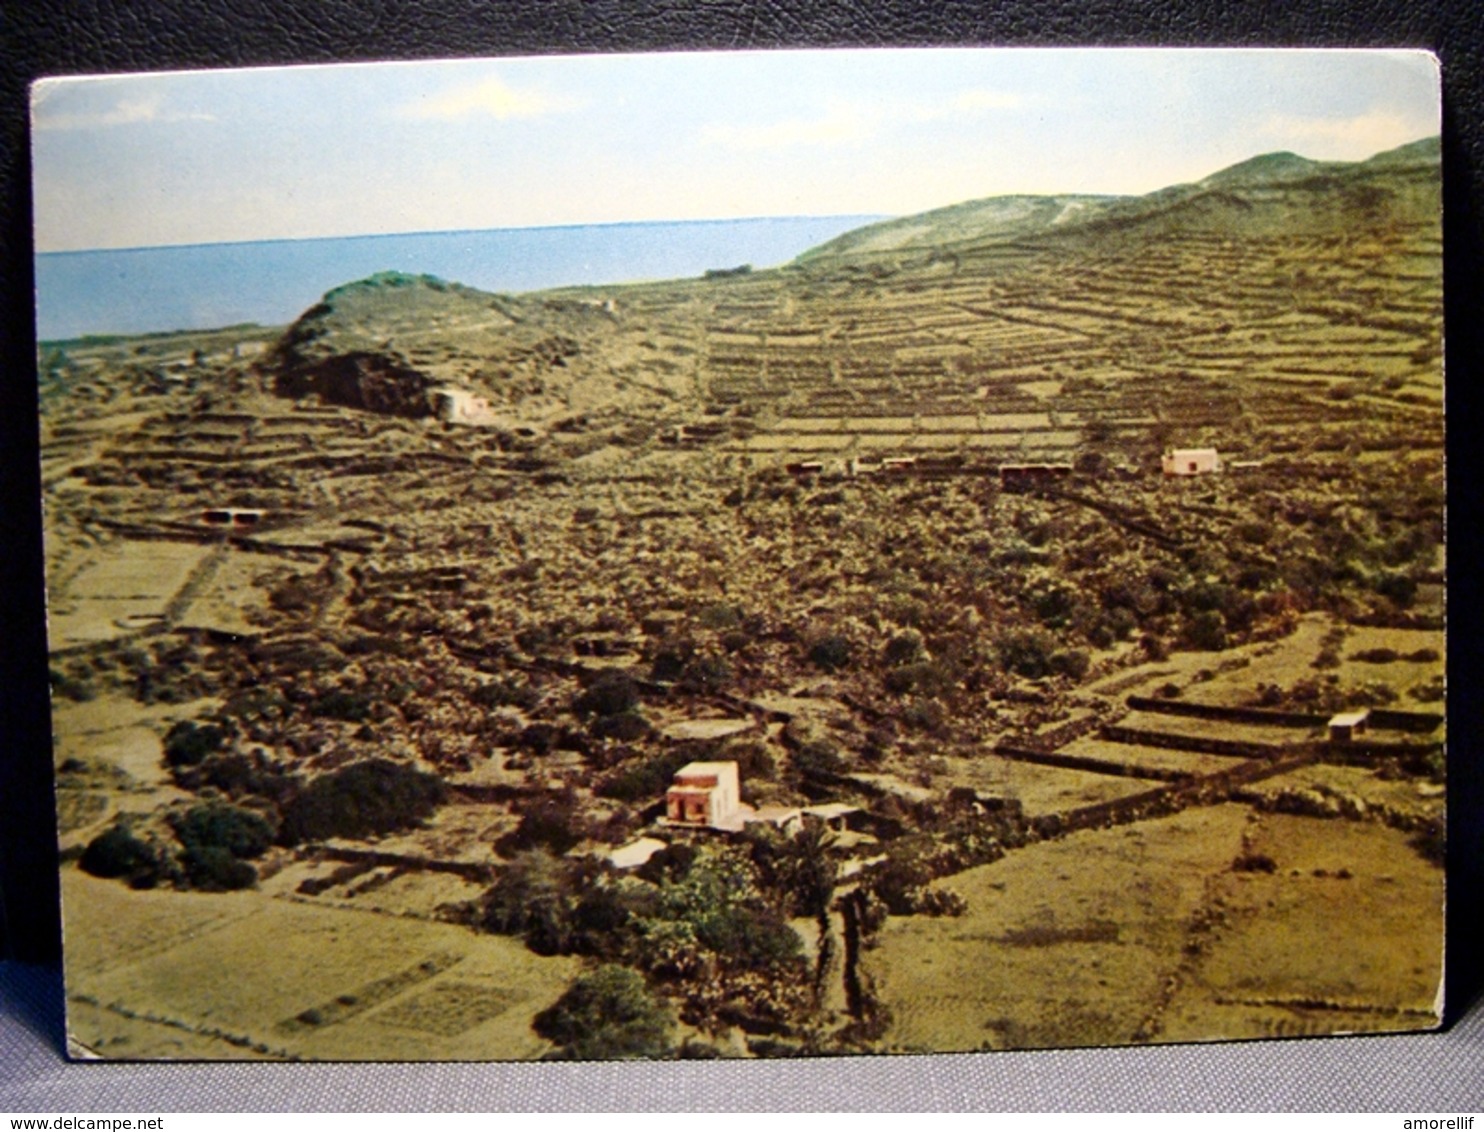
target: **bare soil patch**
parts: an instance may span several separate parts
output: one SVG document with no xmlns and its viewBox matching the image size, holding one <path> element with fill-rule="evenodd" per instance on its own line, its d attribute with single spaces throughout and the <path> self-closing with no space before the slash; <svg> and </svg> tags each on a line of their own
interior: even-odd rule
<svg viewBox="0 0 1484 1132">
<path fill-rule="evenodd" d="M 473 934 L 463 927 L 280 900 L 257 892 L 210 895 L 174 892 L 137 892 L 69 870 L 64 876 L 68 941 L 69 997 L 108 1008 L 73 1017 L 73 1032 L 86 1046 L 120 1052 L 110 1027 L 116 1017 L 140 1018 L 200 1036 L 229 1036 L 235 1046 L 268 1057 L 294 1056 L 352 1059 L 446 1058 L 504 1059 L 538 1057 L 545 1045 L 529 1030 L 531 1016 L 558 996 L 577 965 L 570 959 L 537 957 L 513 939 Z M 435 992 L 434 1004 L 453 992 L 436 990 L 443 980 L 476 987 L 513 1008 L 486 1014 L 450 1034 L 399 1025 L 395 1020 L 425 1015 L 427 1006 L 395 1005 Z M 130 1057 L 170 1056 L 162 1045 L 139 1046 L 148 1036 L 131 1032 Z M 378 1008 L 395 1008 L 392 1023 L 376 1023 Z"/>
<path fill-rule="evenodd" d="M 897 1049 L 956 1050 L 1132 1042 L 1180 954 L 1188 922 L 1205 899 L 1205 879 L 1227 868 L 1240 845 L 1247 815 L 1241 806 L 1218 806 L 1129 827 L 1083 832 L 1016 851 L 1002 860 L 936 882 L 966 898 L 969 910 L 960 918 L 913 917 L 888 919 L 877 948 L 865 953 L 864 966 L 877 982 L 894 1020 L 887 1040 Z"/>
<path fill-rule="evenodd" d="M 1407 835 L 1380 825 L 1271 814 L 1254 821 L 1247 850 L 1271 858 L 1274 872 L 1241 871 L 1219 877 L 1211 897 L 1221 907 L 1222 921 L 1166 1013 L 1163 1036 L 1172 1040 L 1293 1035 L 1301 1033 L 1406 1029 L 1435 1023 L 1441 980 L 1443 873 L 1406 845 Z"/>
</svg>

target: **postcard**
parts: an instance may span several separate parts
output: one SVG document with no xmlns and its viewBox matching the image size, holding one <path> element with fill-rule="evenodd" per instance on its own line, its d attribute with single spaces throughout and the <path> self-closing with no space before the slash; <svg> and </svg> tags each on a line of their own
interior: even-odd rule
<svg viewBox="0 0 1484 1132">
<path fill-rule="evenodd" d="M 1445 584 L 1439 75 L 1434 57 L 1413 51 L 924 49 L 582 56 L 60 78 L 33 87 L 38 372 L 69 1043 L 74 1057 L 109 1059 L 619 1059 L 976 1051 L 1432 1029 L 1441 1019 L 1445 874 Z"/>
</svg>

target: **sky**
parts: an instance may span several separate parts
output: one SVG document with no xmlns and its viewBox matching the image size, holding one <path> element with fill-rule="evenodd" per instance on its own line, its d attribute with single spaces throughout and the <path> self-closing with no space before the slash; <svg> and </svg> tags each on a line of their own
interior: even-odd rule
<svg viewBox="0 0 1484 1132">
<path fill-rule="evenodd" d="M 575 56 L 170 73 L 41 80 L 31 92 L 36 248 L 40 252 L 427 231 L 770 216 L 903 215 L 982 197 L 1021 193 L 1140 193 L 1195 180 L 1259 153 L 1287 150 L 1320 160 L 1355 160 L 1439 132 L 1439 89 L 1435 59 L 1422 52 L 1210 50 L 914 49 Z"/>
</svg>

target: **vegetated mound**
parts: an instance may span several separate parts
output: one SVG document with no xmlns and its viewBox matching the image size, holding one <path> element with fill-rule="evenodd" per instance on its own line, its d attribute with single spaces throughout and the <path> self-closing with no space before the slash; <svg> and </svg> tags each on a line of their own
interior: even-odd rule
<svg viewBox="0 0 1484 1132">
<path fill-rule="evenodd" d="M 507 406 L 547 390 L 546 374 L 563 368 L 581 349 L 579 338 L 613 324 L 603 304 L 496 295 L 427 275 L 386 272 L 333 289 L 294 322 L 277 344 L 269 360 L 277 394 L 295 398 L 318 396 L 323 402 L 401 416 L 422 417 L 435 411 L 429 391 L 442 386 L 455 386 L 486 398 L 492 407 Z"/>
<path fill-rule="evenodd" d="M 282 395 L 296 398 L 317 395 L 325 402 L 404 416 L 425 416 L 432 410 L 426 392 L 438 382 L 438 376 L 412 363 L 407 335 L 417 338 L 431 325 L 512 321 L 491 295 L 431 277 L 385 272 L 333 289 L 291 325 L 277 346 L 271 363 L 277 368 L 275 390 Z"/>
</svg>

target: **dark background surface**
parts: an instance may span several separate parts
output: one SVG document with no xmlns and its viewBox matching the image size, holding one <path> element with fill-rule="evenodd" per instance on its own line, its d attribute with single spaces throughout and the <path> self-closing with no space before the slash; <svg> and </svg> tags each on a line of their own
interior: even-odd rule
<svg viewBox="0 0 1484 1132">
<path fill-rule="evenodd" d="M 193 68 L 551 53 L 849 46 L 1196 46 L 1417 47 L 1437 52 L 1444 84 L 1445 264 L 1449 499 L 1450 847 L 1448 1018 L 1456 1022 L 1478 997 L 1481 962 L 1481 775 L 1478 763 L 1479 697 L 1473 694 L 1479 655 L 1476 448 L 1479 421 L 1480 277 L 1484 270 L 1484 123 L 1480 79 L 1484 66 L 1484 14 L 1476 0 L 1391 3 L 1386 0 L 1317 0 L 1289 7 L 1202 0 L 959 0 L 881 0 L 802 5 L 714 0 L 578 0 L 293 2 L 289 0 L 156 0 L 150 4 L 5 1 L 0 6 L 0 431 L 0 597 L 4 615 L 0 654 L 0 1110 L 21 1059 L 6 1055 L 14 1034 L 33 1035 L 45 1061 L 59 1072 L 60 992 L 55 969 L 59 948 L 39 499 L 26 85 L 40 76 Z M 1278 1049 L 1342 1051 L 1317 1055 L 1335 1073 L 1348 1073 L 1346 1049 L 1380 1049 L 1371 1040 L 1285 1043 Z M 1150 1051 L 1124 1051 L 1099 1071 L 1162 1075 L 1160 1057 Z M 1179 1085 L 1192 1073 L 1189 1047 L 1168 1052 L 1172 1099 L 1200 1100 Z M 514 1094 L 471 1093 L 484 1108 L 528 1098 L 535 1108 L 559 1103 L 519 1088 Z M 1401 1039 L 1480 1045 L 1478 1009 L 1448 1038 Z M 1484 1056 L 1473 1053 L 1472 1106 L 1450 1097 L 1459 1108 L 1484 1107 Z M 1339 1098 L 1320 1078 L 1275 1100 Z M 820 1076 L 794 1068 L 773 1074 L 806 1090 Z M 904 1064 L 963 1067 L 964 1058 L 922 1058 Z M 674 1104 L 706 1106 L 712 1093 L 680 1093 Z M 951 1103 L 934 1092 L 921 1096 L 926 1107 Z M 1045 1067 L 1077 1056 L 1035 1055 Z M 1045 1107 L 1056 1107 L 1056 1088 L 1044 1093 Z M 872 1073 L 878 1089 L 893 1077 Z"/>
</svg>

